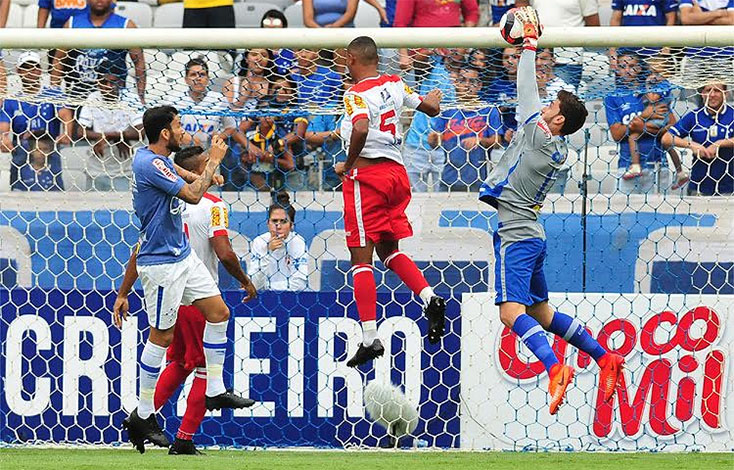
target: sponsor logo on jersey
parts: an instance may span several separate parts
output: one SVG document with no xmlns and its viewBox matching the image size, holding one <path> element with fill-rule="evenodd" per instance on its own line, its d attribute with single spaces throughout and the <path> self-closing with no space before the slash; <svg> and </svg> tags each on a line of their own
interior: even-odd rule
<svg viewBox="0 0 734 470">
<path fill-rule="evenodd" d="M 163 161 L 157 158 L 153 160 L 153 164 L 159 171 L 163 176 L 172 181 L 178 181 L 178 176 L 168 167 L 167 167 Z"/>
<path fill-rule="evenodd" d="M 626 16 L 640 16 L 657 17 L 657 9 L 656 5 L 630 4 L 625 7 L 623 15 Z"/>
<path fill-rule="evenodd" d="M 404 83 L 404 89 L 405 93 L 409 95 L 414 93 L 413 89 L 411 87 Z"/>
<path fill-rule="evenodd" d="M 352 115 L 354 110 L 349 97 L 347 96 L 345 96 L 343 101 L 344 101 L 345 108 L 348 115 Z"/>
<path fill-rule="evenodd" d="M 228 212 L 226 208 L 214 206 L 210 209 L 211 215 L 211 226 L 214 227 L 228 226 Z"/>
<path fill-rule="evenodd" d="M 538 126 L 544 133 L 547 137 L 552 137 L 552 134 L 547 123 L 541 118 L 538 121 Z"/>
<path fill-rule="evenodd" d="M 353 97 L 354 101 L 354 105 L 359 108 L 365 108 L 367 107 L 365 102 L 364 101 L 361 96 L 357 95 L 354 95 Z"/>
</svg>

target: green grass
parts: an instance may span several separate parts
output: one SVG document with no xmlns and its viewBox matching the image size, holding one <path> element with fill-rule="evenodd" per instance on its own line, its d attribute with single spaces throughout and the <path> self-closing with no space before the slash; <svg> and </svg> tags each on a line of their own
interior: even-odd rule
<svg viewBox="0 0 734 470">
<path fill-rule="evenodd" d="M 655 453 L 540 453 L 403 451 L 257 451 L 213 450 L 200 457 L 171 457 L 159 450 L 146 452 L 143 456 L 130 449 L 36 449 L 13 448 L 0 450 L 0 470 L 38 469 L 43 470 L 72 470 L 76 469 L 125 470 L 169 470 L 190 469 L 213 470 L 257 469 L 280 470 L 334 470 L 338 469 L 359 470 L 423 470 L 440 469 L 463 470 L 483 469 L 534 470 L 718 470 L 734 470 L 734 453 L 707 454 L 703 453 L 677 454 Z"/>
</svg>

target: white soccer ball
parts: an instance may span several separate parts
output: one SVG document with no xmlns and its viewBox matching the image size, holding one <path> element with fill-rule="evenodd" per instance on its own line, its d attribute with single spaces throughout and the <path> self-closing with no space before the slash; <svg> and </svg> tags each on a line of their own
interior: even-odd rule
<svg viewBox="0 0 734 470">
<path fill-rule="evenodd" d="M 369 417 L 379 425 L 386 429 L 388 434 L 396 439 L 413 432 L 417 427 L 419 416 L 417 405 L 410 401 L 401 389 L 389 383 L 384 383 L 372 380 L 366 387 L 364 393 L 365 406 Z"/>
<path fill-rule="evenodd" d="M 505 13 L 501 18 L 499 23 L 499 27 L 501 35 L 510 45 L 519 45 L 523 43 L 523 26 L 520 21 L 516 21 L 515 14 L 516 8 L 512 8 Z"/>
</svg>

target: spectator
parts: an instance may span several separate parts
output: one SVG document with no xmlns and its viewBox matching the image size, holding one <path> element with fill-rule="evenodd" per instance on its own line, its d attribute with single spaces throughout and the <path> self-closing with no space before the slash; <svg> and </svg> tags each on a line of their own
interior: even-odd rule
<svg viewBox="0 0 734 470">
<path fill-rule="evenodd" d="M 674 26 L 677 20 L 678 0 L 612 0 L 612 16 L 610 20 L 610 26 Z M 639 48 L 634 51 L 639 54 L 653 55 L 658 52 L 659 48 Z M 612 69 L 616 67 L 617 55 L 616 48 L 610 48 L 609 51 Z"/>
<path fill-rule="evenodd" d="M 428 140 L 428 135 L 433 131 L 431 118 L 422 113 L 415 113 L 410 127 L 405 136 L 405 144 L 403 150 L 404 161 L 413 191 L 420 192 L 438 190 L 442 171 L 445 164 L 445 152 L 432 146 Z M 456 100 L 456 91 L 452 77 L 458 77 L 464 64 L 461 60 L 466 49 L 458 49 L 449 54 L 431 56 L 431 62 L 433 67 L 427 78 L 421 83 L 419 94 L 424 95 L 434 88 L 440 89 L 443 93 L 445 101 L 452 102 Z"/>
<path fill-rule="evenodd" d="M 545 27 L 569 27 L 600 26 L 598 0 L 530 0 L 530 5 L 536 9 Z M 556 74 L 566 82 L 576 88 L 580 85 L 583 69 L 583 48 L 559 48 L 556 52 Z"/>
<path fill-rule="evenodd" d="M 269 191 L 273 189 L 280 189 L 286 186 L 288 176 L 296 167 L 292 148 L 285 139 L 291 129 L 287 127 L 283 129 L 272 116 L 264 116 L 259 118 L 259 124 L 246 134 L 248 142 L 248 152 L 242 154 L 243 164 L 249 165 L 249 184 L 258 191 Z M 294 123 L 301 135 L 294 138 L 303 141 L 307 122 L 304 118 L 305 123 Z"/>
<path fill-rule="evenodd" d="M 662 138 L 663 145 L 667 148 L 672 146 L 692 149 L 693 163 L 691 171 L 691 180 L 688 187 L 688 195 L 729 195 L 734 193 L 734 108 L 727 104 L 725 96 L 728 87 L 723 84 L 710 84 L 699 89 L 701 103 L 698 109 L 687 112 Z"/>
<path fill-rule="evenodd" d="M 479 19 L 479 12 L 476 0 L 461 0 L 446 2 L 431 0 L 398 0 L 394 23 L 394 27 L 457 27 L 461 26 L 472 27 L 476 26 Z M 415 73 L 416 83 L 420 83 L 432 67 L 430 58 L 433 52 L 427 49 L 400 49 L 399 54 L 400 67 L 404 70 L 414 69 Z"/>
<path fill-rule="evenodd" d="M 731 0 L 680 0 L 679 4 L 681 23 L 684 25 L 734 25 L 734 2 Z"/>
<path fill-rule="evenodd" d="M 491 14 L 491 26 L 498 26 L 503 15 L 508 11 L 513 8 L 525 6 L 528 6 L 530 0 L 490 0 Z"/>
<path fill-rule="evenodd" d="M 309 123 L 307 117 L 296 115 L 295 102 L 295 84 L 287 78 L 277 78 L 273 84 L 273 97 L 270 107 L 282 110 L 285 114 L 281 116 L 276 115 L 274 119 L 275 133 L 283 143 L 286 152 L 290 153 L 295 167 L 286 173 L 286 188 L 291 191 L 314 189 L 309 186 L 308 175 L 309 166 L 305 160 L 306 152 L 306 143 L 305 136 Z"/>
<path fill-rule="evenodd" d="M 221 93 L 211 90 L 208 63 L 201 57 L 190 59 L 185 66 L 185 80 L 188 90 L 184 95 L 176 97 L 174 103 L 181 113 L 181 125 L 189 136 L 186 143 L 191 143 L 195 145 L 208 144 L 215 133 L 221 133 L 225 136 L 231 138 L 243 148 L 247 148 L 247 141 L 242 133 L 238 132 L 235 119 L 228 114 L 229 110 L 228 102 Z M 246 178 L 236 157 L 230 150 L 222 162 L 221 169 L 226 182 L 225 189 L 230 190 L 236 190 L 243 184 Z"/>
<path fill-rule="evenodd" d="M 28 153 L 33 146 L 33 140 L 44 137 L 56 140 L 57 146 L 71 143 L 73 123 L 73 112 L 62 105 L 66 97 L 59 89 L 42 85 L 41 57 L 36 51 L 26 51 L 18 57 L 16 70 L 21 80 L 23 99 L 5 99 L 0 116 L 0 135 L 2 151 L 13 153 L 10 174 L 10 184 L 13 189 L 18 185 L 19 168 L 28 163 Z M 48 156 L 48 164 L 53 174 L 60 175 L 62 166 L 60 155 L 55 151 Z M 59 187 L 63 188 L 63 183 L 59 175 L 57 181 Z"/>
<path fill-rule="evenodd" d="M 37 25 L 37 29 L 45 28 L 47 24 L 50 16 L 50 28 L 62 28 L 71 17 L 87 11 L 89 7 L 87 0 L 68 0 L 64 1 L 50 0 L 38 0 Z"/>
<path fill-rule="evenodd" d="M 283 192 L 276 194 L 274 200 L 268 211 L 268 231 L 254 239 L 251 244 L 251 262 L 248 268 L 248 274 L 258 291 L 264 290 L 287 291 L 302 291 L 308 288 L 308 254 L 305 240 L 294 231 L 295 210 L 291 205 L 287 193 Z"/>
<path fill-rule="evenodd" d="M 228 80 L 223 87 L 223 91 L 231 109 L 241 111 L 252 111 L 268 98 L 270 85 L 272 80 L 272 67 L 273 59 L 272 52 L 267 49 L 250 49 L 243 54 L 236 75 Z"/>
<path fill-rule="evenodd" d="M 5 28 L 7 23 L 11 2 L 10 0 L 0 0 L 0 28 Z"/>
<path fill-rule="evenodd" d="M 272 50 L 273 60 L 273 73 L 279 76 L 287 76 L 292 68 L 295 57 L 293 50 L 284 48 Z M 273 9 L 266 12 L 261 20 L 261 28 L 274 29 L 287 28 L 288 24 L 287 17 L 279 10 Z"/>
<path fill-rule="evenodd" d="M 14 188 L 15 190 L 38 191 L 59 191 L 63 190 L 63 185 L 60 171 L 53 171 L 49 166 L 48 161 L 48 157 L 54 153 L 53 146 L 54 148 L 53 140 L 46 137 L 36 139 L 32 139 L 28 157 L 29 161 L 20 167 L 20 180 L 19 185 Z"/>
<path fill-rule="evenodd" d="M 91 49 L 85 50 L 57 50 L 52 71 L 52 83 L 58 85 L 63 77 L 66 82 L 67 93 L 72 100 L 84 100 L 97 88 L 97 79 L 95 70 L 102 60 L 110 61 L 112 70 L 124 80 L 127 76 L 126 56 L 129 54 L 134 66 L 138 93 L 141 103 L 145 103 L 146 75 L 145 61 L 142 49 L 136 48 L 128 50 Z M 68 28 L 136 28 L 135 22 L 115 13 L 112 0 L 89 0 L 89 11 L 71 17 L 63 27 Z"/>
<path fill-rule="evenodd" d="M 233 5 L 233 0 L 184 0 L 184 5 L 183 28 L 235 28 L 235 17 Z"/>
<path fill-rule="evenodd" d="M 346 153 L 344 144 L 341 139 L 340 131 L 343 114 L 319 114 L 311 117 L 306 134 L 306 141 L 314 156 L 314 160 L 320 159 L 324 161 L 321 179 L 322 189 L 327 190 L 339 189 L 341 185 L 341 178 L 334 172 L 334 165 L 339 162 L 346 161 Z M 355 83 L 349 77 L 345 77 L 342 87 L 345 92 Z"/>
<path fill-rule="evenodd" d="M 605 111 L 610 133 L 614 141 L 619 143 L 618 176 L 618 189 L 626 194 L 651 192 L 657 180 L 660 188 L 667 188 L 670 184 L 670 174 L 666 166 L 667 162 L 662 148 L 658 140 L 658 135 L 661 130 L 653 121 L 666 119 L 671 113 L 669 105 L 661 101 L 647 106 L 643 106 L 643 99 L 637 90 L 640 80 L 648 71 L 639 56 L 621 50 L 616 69 L 616 92 L 604 98 Z M 640 154 L 641 176 L 630 180 L 621 179 L 631 162 L 631 156 L 628 137 L 632 132 L 641 135 L 637 141 L 637 147 Z"/>
<path fill-rule="evenodd" d="M 353 21 L 357 11 L 359 0 L 302 0 L 303 18 L 303 22 L 306 27 L 313 28 L 330 28 L 353 27 Z"/>
<path fill-rule="evenodd" d="M 97 69 L 99 89 L 91 94 L 87 103 L 81 109 L 78 120 L 84 139 L 88 142 L 93 143 L 85 170 L 87 177 L 87 190 L 108 191 L 129 191 L 129 183 L 132 176 L 131 163 L 132 145 L 141 140 L 143 127 L 142 122 L 142 105 L 134 94 L 129 93 L 120 77 L 110 68 L 108 61 L 103 61 Z"/>
<path fill-rule="evenodd" d="M 291 77 L 296 84 L 297 92 L 297 104 L 301 106 L 320 107 L 337 107 L 339 94 L 341 87 L 341 80 L 339 75 L 327 67 L 318 64 L 319 53 L 315 51 L 306 49 L 299 49 L 296 54 L 296 66 L 292 72 Z"/>
<path fill-rule="evenodd" d="M 489 149 L 499 144 L 502 127 L 499 111 L 496 107 L 488 107 L 477 109 L 478 101 L 478 94 L 481 84 L 479 70 L 466 67 L 456 81 L 457 103 L 459 107 L 443 111 L 440 116 L 436 117 L 432 125 L 434 131 L 429 134 L 429 144 L 445 153 L 448 158 L 441 175 L 441 189 L 451 191 L 477 191 L 487 175 L 488 155 Z"/>
</svg>

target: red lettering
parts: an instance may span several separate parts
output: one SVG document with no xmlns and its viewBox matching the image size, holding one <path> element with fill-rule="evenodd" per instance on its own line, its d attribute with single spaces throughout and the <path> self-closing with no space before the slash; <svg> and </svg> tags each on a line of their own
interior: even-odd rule
<svg viewBox="0 0 734 470">
<path fill-rule="evenodd" d="M 395 123 L 389 122 L 387 121 L 391 119 L 395 118 L 396 114 L 394 110 L 390 110 L 380 115 L 380 125 L 379 129 L 383 132 L 387 132 L 395 136 L 397 131 Z"/>
<path fill-rule="evenodd" d="M 618 354 L 622 356 L 626 356 L 633 350 L 636 343 L 636 328 L 630 321 L 622 319 L 616 319 L 603 326 L 597 339 L 600 344 L 607 350 Z M 625 339 L 623 345 L 616 349 L 612 349 L 608 344 L 611 334 L 618 331 L 623 332 Z"/>
<path fill-rule="evenodd" d="M 671 362 L 666 359 L 654 360 L 646 369 L 634 397 L 634 401 L 630 404 L 625 374 L 621 375 L 616 388 L 616 395 L 619 400 L 619 408 L 622 431 L 627 436 L 635 435 L 640 431 L 646 400 L 649 394 L 650 412 L 649 422 L 652 430 L 659 435 L 671 435 L 679 430 L 667 422 L 667 398 L 669 391 L 672 367 Z M 605 402 L 601 393 L 597 393 L 596 412 L 593 427 L 594 434 L 599 437 L 606 437 L 611 432 L 614 400 L 614 396 L 609 402 Z"/>
<path fill-rule="evenodd" d="M 656 329 L 663 323 L 668 323 L 675 326 L 677 322 L 677 318 L 676 314 L 670 311 L 664 311 L 655 315 L 648 320 L 643 327 L 640 334 L 640 346 L 646 353 L 655 356 L 659 356 L 672 350 L 677 344 L 677 334 L 672 337 L 669 341 L 661 345 L 657 344 L 654 338 Z"/>
<path fill-rule="evenodd" d="M 499 361 L 503 371 L 511 378 L 516 379 L 531 379 L 545 372 L 544 366 L 541 361 L 525 362 L 518 357 L 518 336 L 507 327 L 504 327 L 501 336 L 499 352 Z M 560 362 L 564 361 L 567 343 L 560 338 L 555 337 L 553 348 L 555 354 Z"/>
<path fill-rule="evenodd" d="M 683 317 L 678 324 L 678 331 L 677 335 L 679 345 L 684 349 L 691 352 L 703 350 L 711 346 L 717 338 L 720 330 L 720 320 L 717 314 L 711 309 L 707 307 L 699 306 L 687 312 Z M 705 320 L 706 324 L 706 329 L 702 337 L 698 339 L 694 339 L 690 337 L 690 329 L 693 323 L 698 320 Z"/>
<path fill-rule="evenodd" d="M 724 373 L 725 369 L 725 357 L 723 351 L 719 350 L 713 350 L 708 354 L 704 364 L 704 374 L 702 392 L 701 414 L 704 423 L 714 430 L 721 426 L 721 419 L 720 419 Z"/>
</svg>

